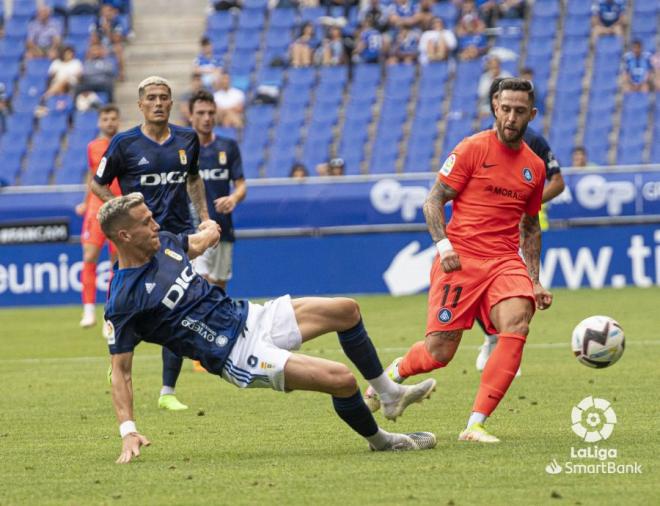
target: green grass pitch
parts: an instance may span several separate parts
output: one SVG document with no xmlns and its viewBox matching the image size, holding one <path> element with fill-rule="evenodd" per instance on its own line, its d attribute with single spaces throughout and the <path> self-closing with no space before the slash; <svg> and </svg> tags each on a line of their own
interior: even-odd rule
<svg viewBox="0 0 660 506">
<path fill-rule="evenodd" d="M 79 330 L 77 307 L 0 311 L 0 505 L 25 504 L 150 504 L 477 505 L 520 505 L 660 504 L 660 426 L 658 404 L 660 349 L 660 288 L 643 289 L 556 291 L 554 308 L 536 315 L 522 365 L 523 376 L 515 381 L 488 425 L 503 443 L 490 446 L 458 442 L 456 438 L 467 419 L 479 379 L 473 364 L 481 337 L 475 330 L 467 333 L 452 365 L 434 373 L 439 387 L 431 400 L 411 407 L 395 424 L 376 416 L 385 429 L 403 431 L 428 430 L 436 432 L 439 442 L 434 451 L 402 453 L 374 453 L 335 416 L 328 396 L 300 391 L 287 395 L 264 390 L 241 391 L 206 373 L 195 373 L 187 360 L 178 385 L 179 398 L 192 407 L 184 413 L 161 412 L 156 405 L 161 373 L 160 348 L 145 344 L 138 346 L 134 363 L 135 410 L 138 428 L 153 441 L 136 463 L 126 466 L 114 465 L 121 446 L 106 379 L 108 355 L 99 329 Z M 546 474 L 545 467 L 554 459 L 594 465 L 598 461 L 570 458 L 571 448 L 587 448 L 571 430 L 571 407 L 590 394 L 611 401 L 618 418 L 613 435 L 598 447 L 617 449 L 616 463 L 640 463 L 643 474 Z M 424 296 L 400 298 L 359 297 L 365 321 L 384 363 L 388 363 L 424 334 L 426 301 Z M 591 314 L 609 314 L 620 321 L 627 336 L 627 349 L 620 362 L 608 369 L 594 370 L 578 364 L 569 348 L 571 330 L 578 321 Z M 329 335 L 307 344 L 302 351 L 346 362 L 335 336 Z"/>
</svg>

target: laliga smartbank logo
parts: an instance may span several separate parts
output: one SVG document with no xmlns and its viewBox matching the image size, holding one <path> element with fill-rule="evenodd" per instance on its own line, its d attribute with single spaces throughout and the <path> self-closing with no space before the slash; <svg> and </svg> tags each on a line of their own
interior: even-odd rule
<svg viewBox="0 0 660 506">
<path fill-rule="evenodd" d="M 642 474 L 642 465 L 636 462 L 630 463 L 621 463 L 617 460 L 619 456 L 617 448 L 605 448 L 594 444 L 586 447 L 570 447 L 569 460 L 561 463 L 554 457 L 544 470 L 550 475 L 565 474 Z M 615 412 L 610 402 L 604 399 L 588 396 L 572 408 L 571 415 L 572 430 L 584 443 L 595 443 L 608 440 L 612 435 L 618 420 Z"/>
</svg>

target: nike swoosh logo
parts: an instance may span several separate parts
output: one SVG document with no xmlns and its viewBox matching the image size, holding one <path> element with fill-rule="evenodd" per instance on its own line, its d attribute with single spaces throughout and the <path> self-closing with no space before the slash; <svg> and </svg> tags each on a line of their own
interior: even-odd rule
<svg viewBox="0 0 660 506">
<path fill-rule="evenodd" d="M 495 166 L 498 164 L 491 164 L 483 163 L 482 166 L 484 168 L 490 168 Z"/>
</svg>

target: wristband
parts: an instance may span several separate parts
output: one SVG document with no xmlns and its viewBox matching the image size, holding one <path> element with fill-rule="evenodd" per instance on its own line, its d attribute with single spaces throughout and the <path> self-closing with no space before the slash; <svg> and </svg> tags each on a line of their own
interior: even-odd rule
<svg viewBox="0 0 660 506">
<path fill-rule="evenodd" d="M 119 428 L 122 439 L 127 435 L 131 434 L 132 433 L 137 433 L 137 429 L 134 421 L 130 420 L 121 423 Z"/>
<path fill-rule="evenodd" d="M 448 251 L 453 251 L 453 247 L 451 243 L 448 238 L 444 238 L 436 243 L 436 248 L 442 260 Z"/>
</svg>

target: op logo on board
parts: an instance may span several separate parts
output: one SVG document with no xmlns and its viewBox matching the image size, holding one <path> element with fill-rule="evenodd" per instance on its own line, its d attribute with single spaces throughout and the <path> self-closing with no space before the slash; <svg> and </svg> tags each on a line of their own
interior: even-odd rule
<svg viewBox="0 0 660 506">
<path fill-rule="evenodd" d="M 452 314 L 450 310 L 446 308 L 442 308 L 438 313 L 438 320 L 442 323 L 447 323 L 451 320 L 452 316 Z"/>
</svg>

